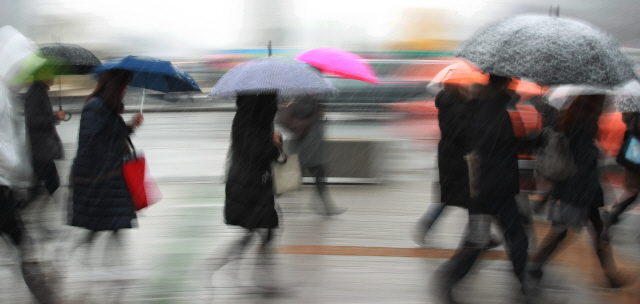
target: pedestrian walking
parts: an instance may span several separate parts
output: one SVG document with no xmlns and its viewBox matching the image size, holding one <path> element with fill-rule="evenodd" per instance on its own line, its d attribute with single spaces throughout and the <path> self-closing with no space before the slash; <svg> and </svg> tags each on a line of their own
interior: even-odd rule
<svg viewBox="0 0 640 304">
<path fill-rule="evenodd" d="M 273 240 L 275 236 L 275 230 L 279 225 L 279 219 L 274 198 L 271 167 L 271 163 L 277 159 L 281 150 L 280 134 L 274 131 L 274 120 L 277 109 L 277 96 L 276 92 L 245 95 L 238 94 L 236 101 L 237 109 L 233 122 L 231 133 L 231 160 L 225 188 L 225 196 L 224 217 L 226 224 L 244 228 L 244 235 L 238 240 L 233 242 L 222 258 L 212 256 L 206 260 L 207 268 L 205 272 L 206 285 L 210 287 L 213 273 L 228 263 L 240 258 L 247 248 L 254 236 L 258 235 L 261 239 L 259 251 L 259 267 L 256 272 L 267 275 L 256 280 L 256 284 L 272 291 L 278 287 L 273 285 L 273 275 L 270 263 Z"/>
<path fill-rule="evenodd" d="M 530 276 L 537 281 L 541 279 L 543 274 L 542 269 L 545 263 L 556 250 L 557 246 L 564 241 L 568 234 L 579 230 L 591 221 L 594 233 L 594 248 L 611 288 L 618 288 L 626 284 L 617 275 L 610 245 L 602 240 L 603 223 L 600 216 L 598 208 L 604 207 L 604 197 L 602 188 L 599 181 L 597 169 L 597 159 L 600 153 L 599 149 L 593 144 L 598 132 L 598 119 L 603 110 L 605 95 L 580 95 L 559 117 L 559 129 L 567 136 L 570 148 L 577 170 L 574 175 L 563 181 L 556 182 L 550 194 L 550 209 L 549 216 L 553 226 L 541 243 L 538 250 L 531 260 Z"/>
<path fill-rule="evenodd" d="M 472 151 L 475 155 L 480 169 L 472 174 L 479 174 L 476 180 L 470 180 L 473 198 L 469 205 L 469 233 L 461 247 L 451 259 L 439 269 L 439 295 L 445 303 L 457 303 L 453 295 L 453 289 L 466 275 L 471 269 L 482 249 L 488 240 L 487 215 L 495 217 L 503 231 L 509 257 L 513 265 L 515 274 L 525 291 L 525 270 L 527 259 L 528 240 L 514 196 L 519 192 L 519 178 L 517 158 L 518 142 L 515 137 L 510 117 L 506 109 L 507 104 L 513 98 L 505 91 L 511 79 L 490 74 L 489 85 L 475 87 L 471 94 L 474 117 L 470 135 Z"/>
<path fill-rule="evenodd" d="M 15 67 L 20 65 L 26 55 L 33 54 L 33 44 L 25 37 L 10 26 L 0 28 L 0 188 L 0 234 L 8 239 L 10 244 L 18 248 L 21 274 L 29 290 L 39 303 L 59 303 L 60 299 L 55 286 L 56 278 L 54 273 L 46 270 L 33 240 L 28 234 L 19 211 L 20 201 L 16 193 L 30 178 L 30 166 L 25 147 L 26 140 L 25 127 L 15 110 L 16 104 L 16 96 L 12 94 L 9 85 L 15 76 Z"/>
<path fill-rule="evenodd" d="M 56 125 L 63 120 L 65 113 L 62 111 L 53 112 L 49 99 L 48 92 L 54 81 L 53 74 L 48 71 L 49 68 L 45 66 L 35 73 L 35 80 L 29 88 L 25 96 L 25 105 L 24 111 L 28 137 L 30 145 L 31 157 L 31 162 L 33 170 L 33 183 L 29 191 L 25 204 L 22 208 L 26 208 L 29 204 L 37 199 L 42 192 L 42 184 L 49 198 L 60 187 L 60 177 L 54 160 L 58 160 L 63 158 L 63 150 L 62 143 L 56 129 Z M 50 232 L 43 224 L 42 213 L 46 212 L 46 205 L 39 205 L 36 212 L 39 217 L 37 220 L 43 231 Z"/>
<path fill-rule="evenodd" d="M 414 231 L 413 239 L 419 246 L 426 246 L 425 239 L 428 232 L 447 206 L 453 206 L 467 208 L 470 200 L 469 179 L 469 173 L 467 163 L 464 156 L 469 153 L 471 148 L 469 139 L 472 115 L 467 104 L 469 91 L 465 86 L 445 83 L 443 89 L 436 95 L 435 105 L 438 109 L 438 120 L 441 136 L 438 145 L 439 195 L 438 202 L 432 204 L 419 220 Z M 486 245 L 486 249 L 498 246 L 501 242 L 493 237 Z"/>
<path fill-rule="evenodd" d="M 318 213 L 325 216 L 339 215 L 347 211 L 347 209 L 336 206 L 331 197 L 327 189 L 326 166 L 326 159 L 324 153 L 324 114 L 321 104 L 317 97 L 309 95 L 305 95 L 292 100 L 287 106 L 281 109 L 278 115 L 278 123 L 293 133 L 294 137 L 290 142 L 289 147 L 290 153 L 298 154 L 301 170 L 307 169 L 315 178 L 315 183 L 319 199 L 322 203 L 322 207 L 315 205 L 313 207 Z"/>
<path fill-rule="evenodd" d="M 610 242 L 610 228 L 619 222 L 619 218 L 637 199 L 640 189 L 640 176 L 629 168 L 624 168 L 624 186 L 627 197 L 624 199 L 615 203 L 608 212 L 603 213 L 604 221 L 604 229 L 602 235 L 602 237 L 605 241 Z M 636 112 L 629 112 L 627 113 L 623 113 L 623 120 L 625 123 L 627 130 L 627 136 L 632 136 L 636 138 L 640 138 L 640 113 Z"/>
<path fill-rule="evenodd" d="M 105 259 L 112 258 L 111 270 L 116 272 L 123 271 L 123 249 L 120 230 L 133 227 L 136 216 L 134 204 L 123 175 L 122 168 L 125 158 L 130 155 L 128 137 L 143 121 L 142 114 L 137 114 L 130 125 L 126 124 L 121 115 L 124 109 L 123 99 L 127 91 L 127 85 L 132 81 L 132 74 L 124 70 L 113 69 L 106 71 L 100 76 L 97 86 L 88 97 L 82 112 L 79 130 L 77 153 L 71 168 L 72 199 L 70 211 L 70 225 L 88 230 L 86 236 L 71 248 L 71 252 L 86 244 L 88 253 L 99 231 L 111 232 L 106 250 L 115 250 L 115 254 L 105 254 Z"/>
</svg>

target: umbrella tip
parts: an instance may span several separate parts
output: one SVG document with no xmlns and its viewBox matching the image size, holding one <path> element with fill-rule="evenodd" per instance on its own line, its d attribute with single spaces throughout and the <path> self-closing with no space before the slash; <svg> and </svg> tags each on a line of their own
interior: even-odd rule
<svg viewBox="0 0 640 304">
<path fill-rule="evenodd" d="M 268 45 L 268 56 L 271 57 L 272 53 L 272 44 L 271 40 L 269 40 Z"/>
</svg>

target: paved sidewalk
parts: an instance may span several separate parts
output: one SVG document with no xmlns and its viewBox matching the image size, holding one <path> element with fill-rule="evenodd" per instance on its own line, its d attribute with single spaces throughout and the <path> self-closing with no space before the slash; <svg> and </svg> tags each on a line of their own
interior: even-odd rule
<svg viewBox="0 0 640 304">
<path fill-rule="evenodd" d="M 140 214 L 139 228 L 124 232 L 125 253 L 127 268 L 110 273 L 101 263 L 106 237 L 101 237 L 90 259 L 80 250 L 67 257 L 66 267 L 63 272 L 64 277 L 58 289 L 69 303 L 437 303 L 431 288 L 434 271 L 454 252 L 466 223 L 465 211 L 453 208 L 443 215 L 428 237 L 429 248 L 418 248 L 410 238 L 411 230 L 431 199 L 431 181 L 406 181 L 381 185 L 331 186 L 330 190 L 337 204 L 349 208 L 348 213 L 327 220 L 313 213 L 309 205 L 314 203 L 313 187 L 307 185 L 301 192 L 285 195 L 277 199 L 282 211 L 282 225 L 277 240 L 279 253 L 276 257 L 277 275 L 268 278 L 287 288 L 284 295 L 266 297 L 254 284 L 255 249 L 250 250 L 240 263 L 233 263 L 217 272 L 212 280 L 216 288 L 203 288 L 202 262 L 209 254 L 221 254 L 241 232 L 238 228 L 223 225 L 224 184 L 214 183 L 160 183 L 165 199 Z M 558 256 L 545 274 L 543 303 L 633 303 L 628 299 L 638 299 L 638 285 L 613 292 L 602 288 L 602 279 L 594 255 L 589 253 L 587 233 L 581 239 Z M 456 292 L 467 303 L 519 303 L 515 277 L 501 247 L 486 254 Z M 64 253 L 71 243 L 82 236 L 83 230 L 63 225 L 64 215 L 61 204 L 49 204 L 45 218 L 48 226 L 57 232 L 57 239 L 47 239 L 30 223 L 29 228 L 43 246 L 42 260 L 53 260 L 56 252 Z M 20 276 L 12 249 L 1 245 L 4 258 L 0 271 L 0 303 L 29 303 L 30 296 Z M 620 238 L 616 248 L 628 249 L 616 251 L 619 263 L 633 270 L 638 264 L 629 239 Z M 633 217 L 615 231 L 616 235 L 625 236 L 639 222 Z M 29 223 L 39 222 L 32 209 L 24 214 Z M 539 221 L 538 237 L 544 234 L 545 224 Z M 57 191 L 56 199 L 61 202 L 65 191 Z"/>
</svg>

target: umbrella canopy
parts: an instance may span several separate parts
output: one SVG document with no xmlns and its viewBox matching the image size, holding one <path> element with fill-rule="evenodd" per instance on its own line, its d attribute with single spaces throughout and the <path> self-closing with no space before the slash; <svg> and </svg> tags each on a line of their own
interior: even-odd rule
<svg viewBox="0 0 640 304">
<path fill-rule="evenodd" d="M 323 73 L 342 78 L 353 79 L 373 83 L 380 83 L 372 67 L 364 61 L 362 57 L 344 50 L 333 48 L 325 47 L 311 50 L 303 53 L 295 59 L 307 63 L 318 69 Z"/>
<path fill-rule="evenodd" d="M 335 90 L 333 86 L 323 78 L 321 73 L 309 65 L 291 60 L 273 58 L 269 57 L 248 61 L 233 68 L 228 72 L 224 74 L 211 91 L 210 96 L 225 97 L 235 97 L 237 92 L 245 92 L 256 93 L 276 90 L 281 95 L 320 94 L 328 93 Z"/>
<path fill-rule="evenodd" d="M 90 51 L 80 46 L 71 44 L 63 44 L 57 43 L 42 47 L 39 51 L 40 55 L 48 60 L 48 64 L 53 65 L 56 75 L 76 75 L 89 74 L 97 66 L 101 65 L 100 60 Z"/>
<path fill-rule="evenodd" d="M 640 112 L 640 82 L 637 80 L 632 80 L 618 88 L 616 90 L 615 104 L 617 109 L 621 112 L 626 113 Z"/>
<path fill-rule="evenodd" d="M 94 72 L 98 75 L 107 70 L 112 69 L 123 69 L 131 71 L 134 76 L 133 81 L 129 84 L 131 86 L 154 90 L 165 93 L 176 92 L 201 91 L 195 80 L 184 71 L 172 65 L 171 62 L 149 57 L 127 56 L 123 60 L 107 62 L 95 68 Z"/>
<path fill-rule="evenodd" d="M 459 60 L 459 62 L 454 63 L 445 68 L 438 73 L 427 86 L 427 90 L 434 94 L 436 94 L 443 88 L 444 84 L 450 84 L 466 86 L 477 83 L 478 84 L 488 84 L 489 75 L 484 73 L 478 68 L 463 60 Z M 513 78 L 508 88 L 515 91 L 520 95 L 521 99 L 528 99 L 537 95 L 542 95 L 545 93 L 546 89 L 530 82 Z"/>
<path fill-rule="evenodd" d="M 455 55 L 473 63 L 486 73 L 515 78 L 530 79 L 541 85 L 579 84 L 598 86 L 615 86 L 635 77 L 630 61 L 620 50 L 618 43 L 610 36 L 590 26 L 578 21 L 562 18 L 537 15 L 523 15 L 510 18 L 490 25 L 478 31 L 462 44 Z"/>
<path fill-rule="evenodd" d="M 563 110 L 567 108 L 576 97 L 582 95 L 611 95 L 615 92 L 609 89 L 589 86 L 579 85 L 564 85 L 560 86 L 556 86 L 550 89 L 545 95 L 546 99 L 550 105 L 559 110 Z"/>
</svg>

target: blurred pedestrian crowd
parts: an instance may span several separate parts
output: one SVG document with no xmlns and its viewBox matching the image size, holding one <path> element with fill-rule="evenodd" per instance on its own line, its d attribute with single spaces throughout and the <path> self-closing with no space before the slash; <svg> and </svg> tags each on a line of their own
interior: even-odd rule
<svg viewBox="0 0 640 304">
<path fill-rule="evenodd" d="M 448 205 L 467 209 L 469 216 L 466 232 L 455 254 L 439 268 L 431 285 L 442 303 L 457 303 L 456 286 L 469 272 L 482 251 L 504 244 L 525 303 L 534 303 L 540 299 L 538 286 L 550 258 L 570 236 L 589 226 L 593 236 L 593 246 L 610 288 L 622 288 L 634 280 L 620 275 L 612 254 L 610 228 L 636 199 L 640 189 L 640 98 L 632 88 L 638 85 L 637 76 L 613 39 L 575 20 L 543 16 L 518 16 L 486 26 L 463 43 L 458 51 L 459 62 L 443 70 L 441 77 L 433 80 L 428 89 L 434 90 L 441 137 L 438 147 L 439 198 L 419 220 L 412 237 L 421 247 L 427 244 L 426 235 Z M 131 57 L 101 64 L 75 47 L 60 45 L 39 49 L 12 27 L 0 28 L 0 130 L 0 229 L 20 252 L 22 276 L 35 297 L 40 303 L 64 303 L 52 271 L 45 271 L 20 214 L 26 208 L 42 209 L 42 201 L 50 201 L 61 183 L 55 161 L 65 157 L 55 126 L 66 118 L 61 107 L 54 112 L 48 96 L 55 76 L 94 73 L 99 82 L 88 97 L 81 114 L 78 143 L 69 178 L 68 224 L 85 230 L 84 237 L 56 250 L 57 260 L 65 261 L 83 247 L 89 256 L 98 233 L 105 231 L 109 238 L 103 257 L 116 275 L 126 273 L 121 230 L 136 227 L 137 211 L 155 202 L 143 162 L 138 172 L 127 165 L 140 159 L 130 138 L 143 123 L 143 93 L 139 113 L 127 124 L 121 116 L 128 85 L 165 92 L 201 90 L 189 75 L 164 60 Z M 203 261 L 204 285 L 211 287 L 212 274 L 243 255 L 255 237 L 259 239 L 256 284 L 271 294 L 286 292 L 276 282 L 272 259 L 276 234 L 282 215 L 276 202 L 277 195 L 300 188 L 303 169 L 313 175 L 318 197 L 311 207 L 321 216 L 332 218 L 348 211 L 334 202 L 327 188 L 323 99 L 335 89 L 322 76 L 329 75 L 376 83 L 375 73 L 353 53 L 323 47 L 306 53 L 296 61 L 269 57 L 246 62 L 230 70 L 217 83 L 210 95 L 235 98 L 237 108 L 232 124 L 225 185 L 224 223 L 243 228 L 245 233 L 222 253 L 215 252 Z M 627 130 L 619 139 L 616 161 L 624 170 L 626 196 L 608 212 L 598 174 L 598 160 L 605 156 L 598 140 L 600 117 L 605 111 L 618 107 Z M 520 194 L 519 154 L 535 155 L 535 177 L 551 185 L 536 208 Z M 540 114 L 540 128 L 532 132 L 520 132 L 509 111 L 526 96 Z M 539 245 L 533 236 L 533 210 L 546 210 L 551 227 Z M 24 98 L 24 123 L 16 111 L 15 87 L 29 87 Z M 566 85 L 583 87 L 555 96 L 549 92 Z M 287 142 L 274 126 L 278 123 L 293 135 Z M 491 232 L 492 222 L 502 229 L 502 238 Z M 55 234 L 44 225 L 40 225 L 42 234 Z M 287 163 L 286 170 L 273 169 Z"/>
</svg>

